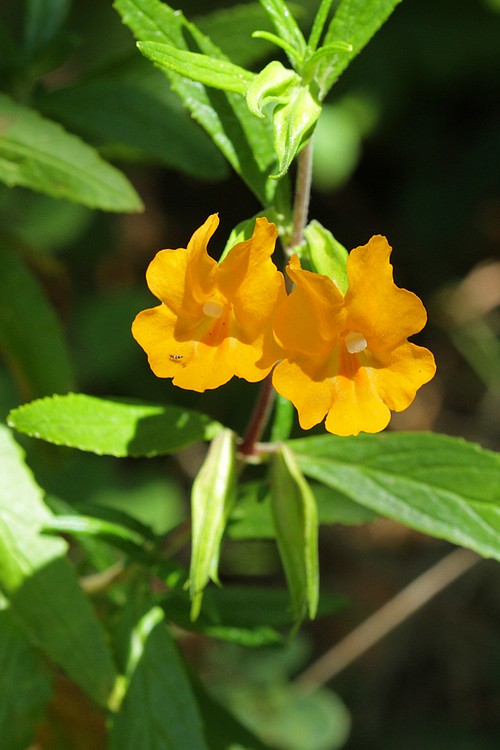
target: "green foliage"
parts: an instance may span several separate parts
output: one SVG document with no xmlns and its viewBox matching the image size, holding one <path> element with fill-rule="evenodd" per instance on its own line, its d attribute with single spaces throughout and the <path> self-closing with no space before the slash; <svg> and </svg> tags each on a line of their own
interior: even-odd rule
<svg viewBox="0 0 500 750">
<path fill-rule="evenodd" d="M 202 731 L 201 721 L 189 683 L 174 644 L 163 622 L 164 615 L 161 609 L 155 607 L 144 614 L 130 633 L 129 654 L 126 669 L 126 695 L 112 723 L 110 735 L 110 750 L 126 750 L 140 747 L 149 750 L 161 747 L 177 750 L 183 750 L 187 747 L 197 750 L 208 750 Z"/>
<path fill-rule="evenodd" d="M 220 154 L 197 125 L 188 116 L 177 97 L 166 84 L 164 75 L 139 56 L 134 57 L 111 65 L 70 85 L 36 96 L 37 105 L 47 115 L 63 123 L 68 128 L 93 142 L 107 157 L 131 161 L 154 161 L 198 178 L 217 179 L 227 174 L 226 166 Z"/>
<path fill-rule="evenodd" d="M 418 530 L 470 548 L 487 557 L 500 558 L 500 456 L 477 445 L 443 435 L 419 433 L 385 434 L 345 438 L 325 436 L 291 441 L 289 446 L 295 454 L 299 465 L 305 474 L 345 494 L 353 500 L 383 515 Z"/>
<path fill-rule="evenodd" d="M 312 620 L 316 613 L 318 601 L 318 549 L 317 510 L 313 493 L 301 473 L 296 463 L 294 454 L 283 444 L 272 458 L 271 505 L 278 546 L 289 585 L 295 617 L 299 621 L 307 614 Z"/>
<path fill-rule="evenodd" d="M 304 230 L 304 234 L 306 242 L 305 255 L 309 260 L 313 270 L 332 279 L 343 295 L 347 290 L 348 282 L 346 269 L 347 251 L 334 237 L 330 231 L 322 226 L 319 222 L 312 220 Z"/>
<path fill-rule="evenodd" d="M 115 668 L 100 624 L 78 584 L 74 569 L 66 558 L 67 544 L 61 539 L 43 535 L 41 531 L 51 515 L 41 499 L 41 492 L 23 462 L 21 452 L 6 429 L 0 431 L 1 448 L 0 517 L 0 588 L 9 599 L 12 614 L 29 641 L 49 656 L 95 700 L 103 706 L 107 705 L 116 677 Z"/>
<path fill-rule="evenodd" d="M 278 395 L 271 423 L 248 451 L 250 430 L 243 434 L 253 385 L 234 383 L 217 392 L 185 393 L 151 377 L 130 336 L 130 320 L 145 300 L 143 269 L 161 243 L 183 242 L 202 213 L 219 210 L 219 186 L 197 193 L 194 180 L 222 180 L 232 167 L 259 204 L 240 209 L 241 197 L 229 182 L 228 211 L 235 224 L 222 254 L 252 235 L 256 214 L 276 223 L 286 254 L 297 251 L 305 268 L 328 276 L 345 292 L 347 251 L 316 218 L 299 230 L 288 174 L 316 129 L 316 164 L 322 188 L 341 188 L 361 157 L 361 140 L 383 120 L 391 167 L 381 175 L 378 151 L 368 187 L 381 200 L 399 154 L 422 164 L 421 184 L 386 188 L 398 195 L 396 226 L 411 225 L 422 246 L 402 260 L 402 275 L 418 271 L 427 290 L 439 279 L 443 210 L 422 210 L 443 189 L 447 195 L 460 247 L 474 248 L 452 269 L 457 275 L 477 261 L 475 241 L 460 229 L 460 185 L 478 183 L 474 222 L 490 244 L 495 235 L 485 184 L 484 163 L 493 164 L 499 137 L 487 109 L 495 91 L 480 89 L 481 128 L 453 191 L 427 178 L 431 169 L 448 169 L 461 134 L 439 118 L 442 88 L 464 91 L 455 107 L 470 112 L 470 81 L 486 79 L 499 48 L 489 13 L 475 37 L 456 14 L 431 5 L 414 28 L 394 26 L 394 38 L 378 51 L 371 79 L 369 55 L 342 80 L 336 100 L 323 104 L 330 89 L 393 12 L 400 0 L 325 0 L 288 5 L 284 0 L 262 0 L 207 12 L 193 22 L 160 0 L 115 0 L 114 5 L 63 0 L 8 1 L 0 27 L 0 347 L 6 370 L 0 370 L 1 406 L 22 438 L 27 457 L 6 427 L 0 427 L 0 733 L 2 750 L 48 749 L 40 724 L 50 733 L 54 716 L 65 715 L 52 681 L 60 673 L 90 700 L 107 749 L 154 750 L 331 750 L 346 744 L 350 721 L 342 701 L 328 688 L 302 692 L 292 681 L 306 659 L 289 656 L 299 641 L 293 638 L 304 618 L 328 615 L 335 631 L 344 607 L 348 618 L 386 598 L 385 582 L 354 580 L 377 530 L 355 529 L 383 518 L 500 561 L 500 460 L 498 454 L 462 439 L 422 432 L 391 432 L 347 438 L 301 433 L 291 403 Z M 457 309 L 441 326 L 472 368 L 461 394 L 445 373 L 429 400 L 461 399 L 470 391 L 480 404 L 476 429 L 484 444 L 496 445 L 497 353 L 494 294 L 473 293 L 473 275 L 452 295 Z M 376 203 L 365 197 L 362 173 L 332 211 L 331 196 L 322 195 L 318 210 L 331 218 L 336 236 L 351 233 L 358 245 Z M 334 551 L 319 595 L 318 525 Z M 412 78 L 431 92 L 419 120 L 407 89 Z M 351 590 L 370 588 L 369 598 L 353 602 L 325 590 Z M 433 152 L 431 130 L 446 130 L 446 158 Z M 389 648 L 380 677 L 385 697 L 391 690 Z M 467 640 L 481 649 L 484 639 L 476 620 Z M 422 746 L 435 745 L 431 724 L 416 737 Z M 413 66 L 400 76 L 401 38 Z M 54 741 L 68 750 L 79 743 L 62 732 Z M 145 198 L 146 218 L 115 216 L 144 209 L 135 184 Z M 397 557 L 382 549 L 384 574 Z M 189 668 L 178 652 L 174 638 L 186 646 Z M 383 743 L 397 734 L 386 720 Z M 93 739 L 81 733 L 81 750 L 89 750 Z M 486 394 L 482 402 L 471 374 L 477 376 Z M 457 432 L 456 424 L 440 420 L 438 428 Z M 465 684 L 467 668 L 458 662 L 456 673 Z M 108 160 L 128 163 L 127 176 Z M 380 720 L 370 702 L 371 730 Z M 425 245 L 440 252 L 425 258 Z M 97 396 L 68 392 L 77 387 Z M 469 742 L 463 731 L 454 743 Z"/>
<path fill-rule="evenodd" d="M 9 186 L 21 185 L 60 198 L 71 200 L 90 207 L 111 211 L 136 211 L 142 209 L 142 202 L 132 186 L 121 173 L 101 158 L 96 150 L 65 130 L 58 124 L 42 117 L 34 110 L 16 102 L 5 95 L 0 93 L 0 116 L 2 124 L 0 131 L 0 179 Z"/>
<path fill-rule="evenodd" d="M 220 429 L 220 425 L 206 416 L 187 409 L 114 399 L 103 399 L 81 394 L 70 394 L 38 400 L 10 412 L 9 425 L 26 434 L 44 439 L 57 445 L 63 445 L 100 454 L 116 456 L 152 456 L 171 453 L 199 440 L 210 440 Z"/>
<path fill-rule="evenodd" d="M 2 698 L 0 705 L 0 732 L 4 750 L 24 750 L 30 743 L 34 730 L 43 717 L 46 705 L 51 693 L 51 674 L 40 653 L 34 649 L 15 621 L 10 610 L 3 602 L 0 606 L 0 694 Z"/>
<path fill-rule="evenodd" d="M 272 146 L 271 133 L 267 124 L 258 122 L 249 112 L 243 99 L 236 94 L 222 92 L 218 95 L 214 95 L 196 82 L 183 78 L 176 73 L 167 72 L 173 88 L 198 122 L 208 133 L 235 170 L 249 186 L 264 206 L 275 204 L 281 210 L 287 210 L 286 187 L 277 187 L 275 182 L 268 179 L 275 157 Z M 140 42 L 164 43 L 189 52 L 185 39 L 185 34 L 189 35 L 197 49 L 193 50 L 217 60 L 226 59 L 217 47 L 180 13 L 174 11 L 167 5 L 156 0 L 115 0 L 115 6 L 122 18 Z"/>
<path fill-rule="evenodd" d="M 0 349 L 16 379 L 19 390 L 26 400 L 51 394 L 55 392 L 64 393 L 71 388 L 73 381 L 72 369 L 60 324 L 52 308 L 49 304 L 37 280 L 16 254 L 13 248 L 0 240 L 0 262 L 2 269 L 0 276 L 0 293 L 3 303 L 0 309 Z"/>
<path fill-rule="evenodd" d="M 234 433 L 229 430 L 222 430 L 213 440 L 206 458 L 193 484 L 191 498 L 192 528 L 192 546 L 190 576 L 190 586 L 192 602 L 192 619 L 196 619 L 200 610 L 203 590 L 210 579 L 218 583 L 218 564 L 220 547 L 226 523 L 234 501 L 236 484 L 236 450 Z"/>
</svg>

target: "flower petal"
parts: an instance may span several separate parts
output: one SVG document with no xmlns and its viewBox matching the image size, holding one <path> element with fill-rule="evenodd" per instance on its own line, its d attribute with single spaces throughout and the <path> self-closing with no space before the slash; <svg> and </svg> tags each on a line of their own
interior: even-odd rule
<svg viewBox="0 0 500 750">
<path fill-rule="evenodd" d="M 273 385 L 278 393 L 292 402 L 297 410 L 300 426 L 304 429 L 309 429 L 322 421 L 332 404 L 331 386 L 328 380 L 319 376 L 316 380 L 295 361 L 283 360 L 276 367 L 273 373 Z"/>
<path fill-rule="evenodd" d="M 287 270 L 288 275 L 296 286 L 276 314 L 274 325 L 275 336 L 282 347 L 292 354 L 300 352 L 315 357 L 320 360 L 326 356 L 326 352 L 339 334 L 341 329 L 339 325 L 338 316 L 342 310 L 343 300 L 342 296 L 331 280 L 327 277 L 302 269 L 298 258 L 295 254 L 290 260 Z"/>
<path fill-rule="evenodd" d="M 436 365 L 432 353 L 427 349 L 408 342 L 405 342 L 388 354 L 385 361 L 372 370 L 372 378 L 378 393 L 382 399 L 392 411 L 399 412 L 404 410 L 412 403 L 419 388 L 433 378 L 436 370 Z"/>
<path fill-rule="evenodd" d="M 390 350 L 424 327 L 427 317 L 425 309 L 419 298 L 411 292 L 396 286 L 393 280 L 393 269 L 389 261 L 391 249 L 385 237 L 376 235 L 365 245 L 352 249 L 347 261 L 347 270 L 349 285 L 345 298 L 346 314 L 346 324 L 349 329 L 362 332 L 368 342 L 368 347 L 375 352 Z"/>
<path fill-rule="evenodd" d="M 157 297 L 177 315 L 189 318 L 200 316 L 200 307 L 205 299 L 215 290 L 215 276 L 217 268 L 217 262 L 209 256 L 206 249 L 208 241 L 214 232 L 218 224 L 218 217 L 214 214 L 195 232 L 186 248 L 160 250 L 151 262 L 146 273 L 147 284 L 153 294 Z"/>
</svg>

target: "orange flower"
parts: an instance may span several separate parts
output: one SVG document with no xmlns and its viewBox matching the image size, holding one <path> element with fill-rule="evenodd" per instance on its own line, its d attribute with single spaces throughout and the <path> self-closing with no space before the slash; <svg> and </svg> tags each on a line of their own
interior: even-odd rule
<svg viewBox="0 0 500 750">
<path fill-rule="evenodd" d="M 176 386 L 201 392 L 220 386 L 236 375 L 252 382 L 263 379 L 282 354 L 272 334 L 272 320 L 276 309 L 286 298 L 283 275 L 278 271 L 271 259 L 277 235 L 276 227 L 264 218 L 257 218 L 252 238 L 234 246 L 219 265 L 207 254 L 207 243 L 220 222 L 215 213 L 194 233 L 186 248 L 159 251 L 149 266 L 146 276 L 149 288 L 162 304 L 139 313 L 132 324 L 132 335 L 146 352 L 152 370 L 158 377 L 171 378 Z"/>
<path fill-rule="evenodd" d="M 279 393 L 293 402 L 298 411 L 301 427 L 308 430 L 326 417 L 325 428 L 336 435 L 355 435 L 362 431 L 374 433 L 384 429 L 390 421 L 390 410 L 400 412 L 411 404 L 419 388 L 433 377 L 435 370 L 434 356 L 426 349 L 408 342 L 407 338 L 422 329 L 426 322 L 426 311 L 416 295 L 395 285 L 389 260 L 391 249 L 385 237 L 375 236 L 367 245 L 353 249 L 347 260 L 348 289 L 344 297 L 329 277 L 301 269 L 299 258 L 293 256 L 286 271 L 296 287 L 277 312 L 275 320 L 275 336 L 287 354 L 273 374 L 273 385 Z"/>
</svg>

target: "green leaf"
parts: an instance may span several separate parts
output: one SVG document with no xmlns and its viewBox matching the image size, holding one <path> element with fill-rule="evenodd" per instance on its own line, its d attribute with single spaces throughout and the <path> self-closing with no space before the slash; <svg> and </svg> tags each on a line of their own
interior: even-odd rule
<svg viewBox="0 0 500 750">
<path fill-rule="evenodd" d="M 236 64 L 248 67 L 254 66 L 262 59 L 270 55 L 273 49 L 272 45 L 252 38 L 252 32 L 256 29 L 272 30 L 272 25 L 267 15 L 258 2 L 252 2 L 217 9 L 196 18 L 195 22 L 198 28 L 216 44 L 226 56 L 230 60 Z"/>
<path fill-rule="evenodd" d="M 258 117 L 268 119 L 272 122 L 275 150 L 278 157 L 277 174 L 270 175 L 272 179 L 281 179 L 287 172 L 294 158 L 307 141 L 321 112 L 321 107 L 315 100 L 307 86 L 302 85 L 300 77 L 277 61 L 272 61 L 257 75 L 249 87 L 246 100 L 249 110 Z"/>
<path fill-rule="evenodd" d="M 284 0 L 260 0 L 261 4 L 271 20 L 276 30 L 278 35 L 287 45 L 290 50 L 289 57 L 292 66 L 296 67 L 300 66 L 304 56 L 306 48 L 306 43 L 301 31 Z"/>
<path fill-rule="evenodd" d="M 273 204 L 286 213 L 290 211 L 289 184 L 279 185 L 267 178 L 275 162 L 275 156 L 269 124 L 259 121 L 250 113 L 244 100 L 240 95 L 205 88 L 202 84 L 190 80 L 170 71 L 165 71 L 173 87 L 195 119 L 207 132 L 234 169 L 247 184 L 264 206 Z M 178 49 L 202 53 L 216 60 L 228 60 L 221 51 L 191 23 L 187 22 L 183 15 L 158 0 L 115 0 L 114 6 L 139 41 L 170 44 Z M 190 39 L 190 48 L 185 40 Z"/>
<path fill-rule="evenodd" d="M 190 591 L 192 602 L 191 619 L 195 620 L 200 613 L 203 591 L 209 580 L 218 581 L 217 572 L 220 547 L 227 520 L 234 501 L 236 488 L 236 446 L 234 433 L 228 429 L 223 429 L 213 440 L 203 464 L 193 483 L 191 498 L 192 532 L 192 547 L 190 573 Z"/>
<path fill-rule="evenodd" d="M 322 99 L 340 75 L 386 21 L 401 0 L 341 0 L 339 5 L 326 33 L 324 41 L 325 46 L 339 41 L 352 45 L 352 51 L 351 55 L 339 54 L 333 54 L 331 58 L 325 62 L 318 73 L 316 78 L 321 91 L 320 99 Z"/>
<path fill-rule="evenodd" d="M 110 158 L 158 162 L 201 179 L 219 179 L 228 173 L 227 164 L 206 134 L 191 118 L 179 98 L 170 88 L 164 74 L 139 55 L 134 54 L 133 58 L 115 65 L 71 86 L 37 96 L 36 103 L 43 113 L 63 123 L 66 127 L 88 139 Z"/>
<path fill-rule="evenodd" d="M 348 254 L 346 249 L 338 242 L 330 231 L 325 228 L 317 221 L 313 220 L 307 226 L 304 231 L 304 235 L 306 240 L 306 251 L 309 256 L 313 270 L 318 273 L 328 276 L 336 285 L 341 292 L 345 295 L 348 285 L 348 281 L 346 269 L 346 265 Z"/>
<path fill-rule="evenodd" d="M 49 44 L 54 38 L 65 21 L 71 6 L 71 0 L 27 0 L 26 4 L 25 19 L 25 51 L 29 57 Z"/>
<path fill-rule="evenodd" d="M 269 488 L 260 481 L 242 483 L 238 487 L 238 497 L 231 514 L 227 532 L 230 539 L 238 540 L 274 539 L 276 535 L 273 523 Z M 317 504 L 318 522 L 323 525 L 332 524 L 359 525 L 373 522 L 377 516 L 373 511 L 347 497 L 342 493 L 320 484 L 314 483 L 309 486 L 313 492 Z"/>
<path fill-rule="evenodd" d="M 34 110 L 17 103 L 5 95 L 0 93 L 0 180 L 9 186 L 21 185 L 46 194 L 80 203 L 89 207 L 112 211 L 138 211 L 142 209 L 142 202 L 124 175 L 101 158 L 97 151 L 74 135 L 67 132 L 58 124 L 42 117 Z"/>
<path fill-rule="evenodd" d="M 0 242 L 0 297 L 2 301 L 0 308 L 0 348 L 14 376 L 23 399 L 30 399 L 58 392 L 68 391 L 72 385 L 72 376 L 71 367 L 60 324 L 37 281 L 13 250 Z"/>
<path fill-rule="evenodd" d="M 141 457 L 150 457 L 174 452 L 194 442 L 209 440 L 220 431 L 221 425 L 203 414 L 179 407 L 158 405 L 145 402 L 98 398 L 81 393 L 37 400 L 13 410 L 9 416 L 9 425 L 23 433 L 49 442 L 103 455 Z"/>
<path fill-rule="evenodd" d="M 9 608 L 0 605 L 0 736 L 2 740 L 2 750 L 23 750 L 32 745 L 36 728 L 43 718 L 45 706 L 51 695 L 52 675 L 42 655 L 32 647 L 16 623 Z"/>
<path fill-rule="evenodd" d="M 12 613 L 30 643 L 40 649 L 56 663 L 98 703 L 106 706 L 117 675 L 100 625 L 78 582 L 74 569 L 65 558 L 67 544 L 60 538 L 45 536 L 40 533 L 43 526 L 51 521 L 51 514 L 41 499 L 41 492 L 23 461 L 22 452 L 6 429 L 0 430 L 0 587 L 9 599 Z"/>
<path fill-rule="evenodd" d="M 271 507 L 278 546 L 290 591 L 295 618 L 299 623 L 307 613 L 312 620 L 317 610 L 319 586 L 318 555 L 318 525 L 316 504 L 313 493 L 299 470 L 293 452 L 283 443 L 272 457 L 271 482 Z"/>
<path fill-rule="evenodd" d="M 139 533 L 115 522 L 83 515 L 66 515 L 53 517 L 50 522 L 45 523 L 42 530 L 47 533 L 58 533 L 79 536 L 79 535 L 102 539 L 131 554 L 140 554 L 144 551 L 147 540 Z"/>
<path fill-rule="evenodd" d="M 164 624 L 164 612 L 156 606 L 145 614 L 139 621 L 131 634 L 129 656 L 126 679 L 127 683 L 125 696 L 119 710 L 112 723 L 110 734 L 110 750 L 180 750 L 208 750 L 202 732 L 201 720 L 186 673 L 173 641 Z"/>
<path fill-rule="evenodd" d="M 254 74 L 224 59 L 214 59 L 203 54 L 180 50 L 170 45 L 148 42 L 139 42 L 137 46 L 144 56 L 159 66 L 210 87 L 246 96 L 247 89 L 255 78 Z"/>
<path fill-rule="evenodd" d="M 343 438 L 327 435 L 288 442 L 305 474 L 343 493 L 358 503 L 411 528 L 471 549 L 486 557 L 500 558 L 500 456 L 466 441 L 442 435 L 422 433 L 384 433 L 376 435 L 363 435 Z"/>
</svg>

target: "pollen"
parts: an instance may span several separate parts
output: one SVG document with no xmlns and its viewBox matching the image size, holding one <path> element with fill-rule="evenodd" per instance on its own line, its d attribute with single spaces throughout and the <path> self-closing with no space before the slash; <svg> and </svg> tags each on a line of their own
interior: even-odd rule
<svg viewBox="0 0 500 750">
<path fill-rule="evenodd" d="M 203 306 L 203 313 L 208 317 L 212 318 L 217 319 L 221 317 L 224 311 L 224 305 L 218 300 L 213 298 L 206 301 Z"/>
<path fill-rule="evenodd" d="M 345 337 L 345 344 L 347 351 L 351 354 L 357 354 L 365 350 L 368 346 L 367 342 L 365 338 L 362 333 L 351 331 Z"/>
</svg>

